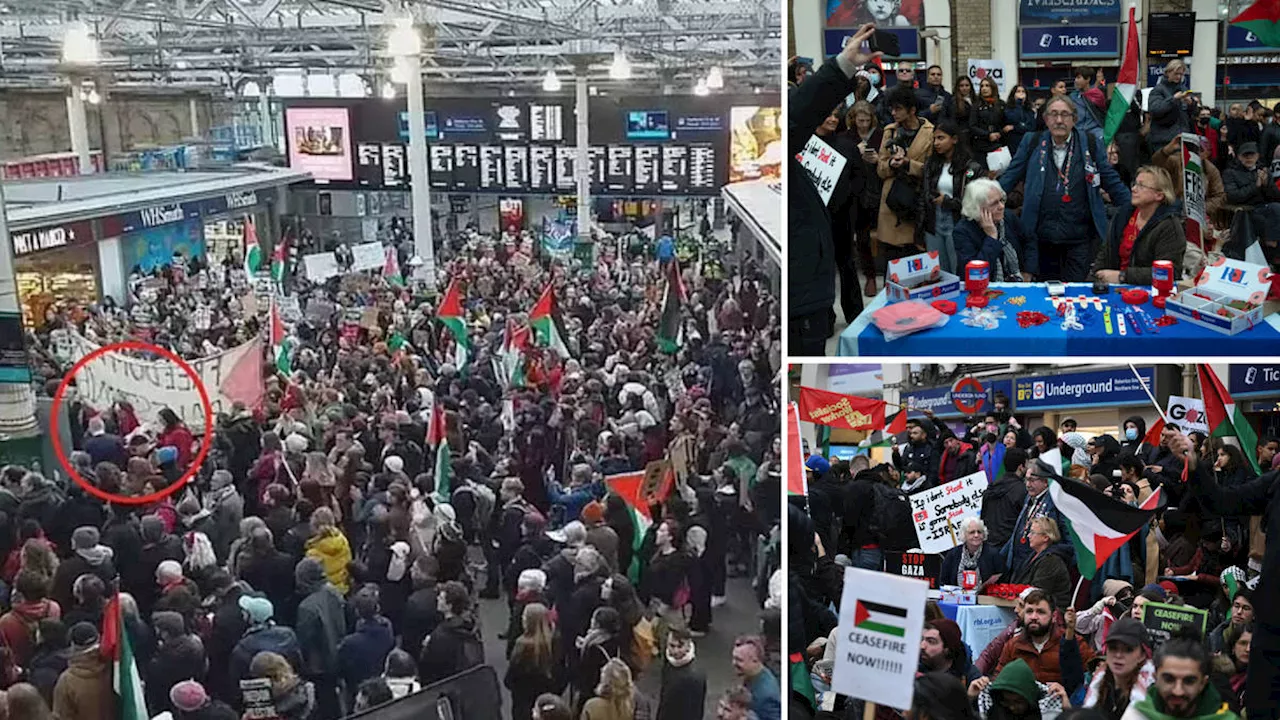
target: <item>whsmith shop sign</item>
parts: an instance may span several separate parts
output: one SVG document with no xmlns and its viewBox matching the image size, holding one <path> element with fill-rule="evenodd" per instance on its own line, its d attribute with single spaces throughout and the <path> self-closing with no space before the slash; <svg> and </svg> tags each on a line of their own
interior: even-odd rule
<svg viewBox="0 0 1280 720">
<path fill-rule="evenodd" d="M 1063 23 L 1100 24 L 1121 23 L 1121 0 L 1019 0 L 1019 23 L 1024 26 L 1041 25 L 1059 25 Z"/>
</svg>

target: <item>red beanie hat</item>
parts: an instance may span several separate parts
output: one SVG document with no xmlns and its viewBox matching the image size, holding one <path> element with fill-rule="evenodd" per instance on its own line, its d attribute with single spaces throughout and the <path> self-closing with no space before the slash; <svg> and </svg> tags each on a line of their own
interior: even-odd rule
<svg viewBox="0 0 1280 720">
<path fill-rule="evenodd" d="M 953 658 L 963 658 L 966 654 L 963 642 L 961 629 L 955 621 L 944 618 L 929 622 L 928 627 L 937 630 L 945 648 Z"/>
</svg>

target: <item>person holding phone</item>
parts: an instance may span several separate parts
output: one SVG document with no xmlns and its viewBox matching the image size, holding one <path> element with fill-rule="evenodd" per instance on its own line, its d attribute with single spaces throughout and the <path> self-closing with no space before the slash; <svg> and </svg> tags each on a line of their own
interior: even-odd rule
<svg viewBox="0 0 1280 720">
<path fill-rule="evenodd" d="M 1148 111 L 1150 118 L 1150 128 L 1147 135 L 1148 147 L 1153 153 L 1179 134 L 1192 131 L 1192 125 L 1186 110 L 1191 101 L 1188 91 L 1181 88 L 1186 71 L 1185 63 L 1179 59 L 1173 59 L 1167 64 L 1162 78 L 1148 96 Z"/>
<path fill-rule="evenodd" d="M 808 141 L 837 105 L 853 90 L 857 71 L 879 57 L 880 53 L 868 53 L 863 48 L 875 31 L 875 25 L 866 24 L 859 29 L 838 55 L 830 59 L 790 91 L 787 141 L 790 176 L 798 181 L 787 183 L 789 212 L 788 237 L 788 317 L 789 348 L 794 355 L 824 355 L 826 342 L 834 330 L 834 313 L 836 264 L 830 212 L 814 184 L 807 180 L 807 173 L 797 159 Z"/>
</svg>

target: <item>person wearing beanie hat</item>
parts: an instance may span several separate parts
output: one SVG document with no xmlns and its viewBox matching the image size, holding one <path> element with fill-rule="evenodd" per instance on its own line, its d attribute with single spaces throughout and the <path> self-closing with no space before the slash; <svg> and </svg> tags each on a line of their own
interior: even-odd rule
<svg viewBox="0 0 1280 720">
<path fill-rule="evenodd" d="M 295 583 L 298 594 L 304 598 L 298 606 L 296 625 L 302 641 L 300 649 L 305 662 L 299 669 L 299 674 L 314 683 L 317 695 L 321 702 L 336 702 L 338 671 L 338 647 L 346 633 L 347 626 L 346 605 L 339 590 L 328 580 L 323 565 L 313 558 L 304 558 L 295 567 Z"/>
<path fill-rule="evenodd" d="M 193 680 L 185 680 L 175 684 L 168 691 L 169 703 L 172 708 L 175 720 L 239 720 L 234 710 L 219 700 L 210 698 L 203 685 Z"/>
<path fill-rule="evenodd" d="M 1110 719 L 1119 720 L 1125 713 L 1129 705 L 1145 698 L 1155 678 L 1154 665 L 1146 658 L 1150 645 L 1145 626 L 1139 621 L 1130 617 L 1123 617 L 1114 622 L 1106 632 L 1105 646 L 1105 664 L 1094 675 L 1088 686 L 1081 707 L 1096 708 Z"/>
<path fill-rule="evenodd" d="M 1120 617 L 1128 614 L 1134 595 L 1133 584 L 1123 580 L 1112 578 L 1103 581 L 1102 596 L 1093 606 L 1079 612 L 1077 616 L 1076 628 L 1079 635 L 1092 637 L 1091 645 L 1100 655 L 1105 649 L 1105 634 L 1104 629 L 1107 625 L 1110 617 Z"/>
<path fill-rule="evenodd" d="M 595 548 L 600 554 L 612 573 L 618 572 L 618 551 L 619 539 L 616 531 L 604 522 L 604 505 L 598 501 L 592 501 L 583 508 L 582 515 L 583 524 L 587 529 L 585 541 L 587 545 Z"/>
<path fill-rule="evenodd" d="M 73 588 L 77 578 L 85 574 L 92 574 L 102 579 L 104 584 L 109 584 L 117 578 L 116 566 L 113 560 L 114 552 L 111 548 L 100 543 L 100 534 L 98 528 L 91 526 L 81 526 L 72 533 L 71 544 L 74 555 L 60 562 L 54 576 L 50 596 L 61 608 L 68 609 L 73 607 L 75 603 Z M 149 586 L 151 578 L 145 578 Z"/>
<path fill-rule="evenodd" d="M 919 672 L 945 672 L 962 680 L 967 685 L 982 676 L 969 660 L 967 650 L 963 642 L 960 628 L 955 621 L 945 618 L 927 622 L 921 636 Z"/>
<path fill-rule="evenodd" d="M 249 667 L 254 657 L 261 652 L 274 652 L 286 658 L 295 671 L 301 673 L 304 665 L 298 637 L 292 628 L 276 625 L 273 620 L 274 608 L 271 602 L 264 597 L 246 593 L 240 596 L 238 603 L 246 622 L 247 629 L 232 650 L 229 664 L 228 683 L 231 688 L 238 688 L 240 680 L 250 677 Z"/>
<path fill-rule="evenodd" d="M 52 708 L 54 716 L 60 720 L 99 720 L 104 717 L 102 708 L 114 708 L 116 702 L 112 686 L 112 664 L 99 649 L 100 637 L 97 629 L 91 623 L 81 622 L 70 627 L 71 654 L 67 668 L 59 678 L 54 688 Z"/>
</svg>

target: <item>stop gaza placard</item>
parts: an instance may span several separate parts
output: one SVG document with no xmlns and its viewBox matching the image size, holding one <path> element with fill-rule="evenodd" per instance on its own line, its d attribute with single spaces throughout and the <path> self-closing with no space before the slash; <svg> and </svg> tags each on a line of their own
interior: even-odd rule
<svg viewBox="0 0 1280 720">
<path fill-rule="evenodd" d="M 1198 431 L 1207 434 L 1209 431 L 1204 401 L 1200 399 L 1171 395 L 1168 400 L 1166 415 L 1170 421 L 1180 426 L 1184 432 Z"/>
<path fill-rule="evenodd" d="M 832 687 L 835 692 L 898 709 L 908 709 L 911 705 L 915 672 L 919 661 L 919 651 L 924 620 L 923 614 L 929 587 L 928 582 L 855 568 L 846 568 L 836 639 L 836 654 L 832 677 Z"/>
</svg>

